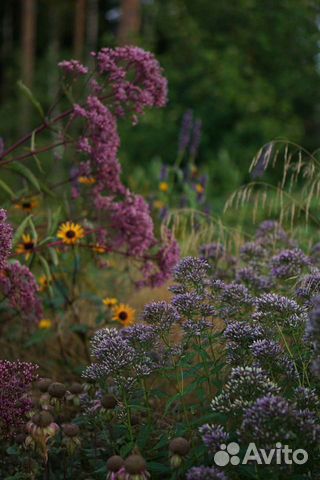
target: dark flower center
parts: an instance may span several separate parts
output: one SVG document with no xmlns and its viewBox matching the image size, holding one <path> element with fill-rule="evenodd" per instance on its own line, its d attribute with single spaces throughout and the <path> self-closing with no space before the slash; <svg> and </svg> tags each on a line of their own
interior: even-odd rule
<svg viewBox="0 0 320 480">
<path fill-rule="evenodd" d="M 70 239 L 75 237 L 76 234 L 75 233 L 73 230 L 68 230 L 66 233 L 66 237 Z"/>
<path fill-rule="evenodd" d="M 34 243 L 32 242 L 28 242 L 24 243 L 24 249 L 27 250 L 33 250 L 34 246 Z"/>
<path fill-rule="evenodd" d="M 25 209 L 30 209 L 31 207 L 31 203 L 29 202 L 24 202 L 23 204 L 22 202 L 22 207 Z"/>
<path fill-rule="evenodd" d="M 128 316 L 127 312 L 122 311 L 122 312 L 119 313 L 119 318 L 121 321 L 125 321 L 128 317 Z"/>
</svg>

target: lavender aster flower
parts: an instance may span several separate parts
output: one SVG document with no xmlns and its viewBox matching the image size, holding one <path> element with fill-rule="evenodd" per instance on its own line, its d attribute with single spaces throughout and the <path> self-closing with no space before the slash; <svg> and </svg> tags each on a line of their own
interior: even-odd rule
<svg viewBox="0 0 320 480">
<path fill-rule="evenodd" d="M 222 393 L 217 396 L 212 400 L 211 405 L 214 412 L 224 413 L 241 414 L 243 411 L 254 403 L 256 399 L 262 396 L 276 394 L 279 392 L 279 387 L 271 381 L 265 372 L 261 368 L 245 366 L 247 367 L 237 367 L 232 369 L 229 379 L 224 387 Z"/>
<path fill-rule="evenodd" d="M 280 279 L 284 279 L 299 275 L 302 272 L 303 268 L 311 265 L 311 260 L 300 249 L 297 248 L 289 250 L 284 250 L 277 255 L 272 258 L 270 263 L 271 269 L 271 274 L 276 278 Z"/>
<path fill-rule="evenodd" d="M 310 274 L 303 277 L 299 282 L 298 288 L 296 290 L 296 294 L 300 297 L 305 299 L 309 299 L 314 296 L 319 294 L 320 292 L 320 271 L 316 269 L 316 271 Z"/>
<path fill-rule="evenodd" d="M 320 377 L 320 296 L 316 296 L 312 301 L 313 306 L 313 310 L 309 313 L 308 318 L 306 329 L 306 336 L 312 343 L 314 351 L 314 360 L 312 365 L 313 371 L 316 376 Z"/>
<path fill-rule="evenodd" d="M 248 353 L 247 349 L 252 342 L 264 336 L 264 331 L 262 327 L 248 324 L 249 323 L 243 322 L 233 321 L 228 324 L 224 332 L 224 336 L 227 340 L 227 358 L 229 363 L 236 365 L 238 365 L 245 360 Z"/>
<path fill-rule="evenodd" d="M 176 308 L 170 304 L 164 301 L 157 302 L 153 302 L 145 306 L 144 311 L 142 317 L 145 322 L 155 325 L 158 329 L 163 330 L 168 330 L 174 324 L 180 322 L 180 316 Z"/>
<path fill-rule="evenodd" d="M 181 315 L 190 316 L 197 314 L 201 306 L 203 299 L 203 297 L 194 293 L 186 293 L 182 294 L 179 294 L 174 297 L 172 301 L 173 305 Z"/>
<path fill-rule="evenodd" d="M 265 396 L 260 398 L 250 407 L 245 411 L 239 433 L 242 441 L 254 442 L 257 446 L 268 449 L 273 448 L 277 441 L 301 448 L 307 443 L 309 452 L 310 443 L 314 437 L 313 444 L 319 436 L 319 427 L 315 423 L 311 421 L 312 427 L 310 436 L 310 418 L 303 419 L 302 415 L 293 408 L 286 399 L 278 396 Z"/>
<path fill-rule="evenodd" d="M 210 267 L 208 263 L 205 259 L 201 259 L 194 257 L 189 256 L 181 260 L 179 264 L 175 267 L 174 272 L 174 280 L 183 285 L 184 286 L 188 286 L 195 289 L 197 291 L 203 291 L 204 286 Z"/>
<path fill-rule="evenodd" d="M 236 273 L 236 281 L 242 283 L 249 288 L 253 289 L 255 291 L 260 291 L 258 292 L 266 291 L 270 290 L 273 284 L 272 278 L 265 276 L 261 275 L 257 272 L 256 268 L 250 267 L 240 268 Z"/>
<path fill-rule="evenodd" d="M 303 387 L 297 387 L 294 391 L 294 397 L 295 407 L 299 410 L 305 410 L 307 409 L 311 411 L 318 409 L 320 405 L 320 401 L 319 397 L 314 389 Z"/>
<path fill-rule="evenodd" d="M 206 244 L 200 247 L 200 257 L 206 259 L 213 260 L 217 260 L 225 255 L 226 251 L 225 252 L 225 247 L 220 243 L 213 242 L 213 243 Z"/>
<path fill-rule="evenodd" d="M 264 321 L 268 321 L 273 324 L 278 322 L 281 325 L 285 325 L 294 327 L 300 325 L 305 322 L 307 317 L 306 310 L 293 300 L 276 294 L 266 293 L 255 299 L 254 303 L 256 310 L 251 317 L 255 320 Z"/>
<path fill-rule="evenodd" d="M 267 255 L 267 251 L 266 250 L 262 245 L 257 242 L 247 242 L 241 247 L 240 252 L 240 258 L 245 262 L 255 264 L 253 265 L 258 264 L 265 259 Z"/>
<path fill-rule="evenodd" d="M 277 342 L 272 340 L 266 339 L 260 339 L 253 342 L 249 347 L 255 361 L 255 366 L 262 367 L 265 371 L 269 371 L 275 374 L 283 374 L 291 378 L 297 378 L 298 374 L 294 363 L 285 353 L 281 345 Z"/>
<path fill-rule="evenodd" d="M 186 480 L 228 480 L 228 477 L 221 471 L 220 471 L 214 467 L 210 467 L 200 466 L 198 467 L 194 467 L 189 470 L 186 475 Z"/>
<path fill-rule="evenodd" d="M 225 430 L 223 426 L 219 425 L 215 425 L 203 424 L 199 429 L 203 442 L 210 451 L 210 453 L 214 453 L 220 449 L 220 445 L 224 443 L 228 443 L 229 435 Z"/>
</svg>

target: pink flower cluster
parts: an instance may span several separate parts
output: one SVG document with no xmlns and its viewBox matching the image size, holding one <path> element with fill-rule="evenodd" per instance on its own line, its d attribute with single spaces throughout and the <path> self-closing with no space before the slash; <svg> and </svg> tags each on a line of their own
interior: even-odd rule
<svg viewBox="0 0 320 480">
<path fill-rule="evenodd" d="M 0 208 L 0 291 L 7 299 L 10 306 L 14 309 L 20 311 L 29 321 L 38 322 L 42 315 L 42 306 L 37 296 L 38 286 L 34 277 L 30 270 L 25 266 L 21 265 L 19 262 L 9 263 L 8 259 L 11 252 L 13 232 L 12 227 L 6 222 L 7 216 L 6 211 Z"/>
<path fill-rule="evenodd" d="M 6 265 L 7 259 L 11 253 L 12 243 L 12 239 L 13 231 L 11 226 L 6 222 L 7 218 L 6 210 L 0 209 L 0 270 L 4 269 Z"/>
<path fill-rule="evenodd" d="M 84 75 L 88 73 L 88 68 L 81 64 L 79 61 L 70 59 L 72 60 L 66 61 L 62 61 L 58 63 L 58 66 L 67 74 L 71 74 L 76 76 L 80 75 Z"/>
<path fill-rule="evenodd" d="M 31 402 L 27 397 L 28 390 L 32 382 L 36 379 L 38 366 L 33 364 L 19 361 L 12 362 L 5 360 L 0 360 L 0 432 L 6 436 L 14 433 L 17 428 L 24 423 L 24 417 L 31 407 Z"/>
<path fill-rule="evenodd" d="M 3 294 L 8 300 L 9 305 L 14 309 L 19 311 L 30 323 L 38 323 L 42 316 L 43 312 L 42 305 L 37 295 L 38 290 L 38 286 L 34 277 L 30 270 L 26 266 L 22 265 L 18 262 L 8 263 L 5 269 L 0 274 L 0 289 Z"/>
<path fill-rule="evenodd" d="M 96 58 L 98 74 L 90 83 L 91 92 L 84 105 L 74 105 L 74 116 L 85 121 L 83 133 L 77 143 L 77 150 L 87 158 L 79 164 L 78 176 L 94 177 L 95 181 L 91 191 L 91 198 L 95 212 L 99 211 L 100 225 L 95 229 L 104 231 L 104 242 L 98 244 L 108 249 L 136 257 L 144 263 L 142 272 L 144 276 L 143 284 L 156 286 L 164 282 L 170 275 L 179 257 L 178 246 L 170 234 L 166 234 L 164 246 L 159 245 L 154 233 L 154 229 L 148 205 L 141 196 L 135 195 L 124 186 L 120 179 L 121 167 L 117 157 L 120 144 L 120 140 L 117 127 L 117 117 L 129 114 L 136 116 L 143 113 L 146 107 L 163 107 L 167 99 L 167 80 L 163 77 L 161 67 L 152 54 L 136 47 L 121 47 L 114 49 L 105 48 L 92 55 Z M 79 196 L 78 187 L 73 186 L 74 199 Z M 152 257 L 149 252 L 152 247 L 155 252 Z M 104 105 L 108 99 L 108 106 Z"/>
<path fill-rule="evenodd" d="M 100 52 L 91 54 L 96 58 L 99 73 L 108 75 L 107 79 L 112 88 L 115 100 L 116 108 L 115 114 L 123 116 L 130 111 L 137 114 L 143 114 L 145 107 L 163 107 L 167 101 L 167 80 L 162 74 L 162 69 L 152 53 L 147 52 L 140 48 L 132 46 L 126 46 L 113 49 L 107 48 L 103 48 Z"/>
</svg>

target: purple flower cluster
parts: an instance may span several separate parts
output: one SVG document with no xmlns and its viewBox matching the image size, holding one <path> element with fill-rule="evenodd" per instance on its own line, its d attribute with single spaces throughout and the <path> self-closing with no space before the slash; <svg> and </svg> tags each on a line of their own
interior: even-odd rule
<svg viewBox="0 0 320 480">
<path fill-rule="evenodd" d="M 186 475 L 186 480 L 228 480 L 228 478 L 225 474 L 225 473 L 221 471 L 214 467 L 210 467 L 201 466 L 197 467 L 194 467 L 189 470 Z"/>
<path fill-rule="evenodd" d="M 31 408 L 31 402 L 27 395 L 28 390 L 33 381 L 36 379 L 38 366 L 33 364 L 19 361 L 12 362 L 5 360 L 0 360 L 0 432 L 4 435 L 12 434 L 23 424 L 25 415 Z"/>
<path fill-rule="evenodd" d="M 68 61 L 62 61 L 58 63 L 58 65 L 66 74 L 70 74 L 76 76 L 80 75 L 84 75 L 88 73 L 88 68 L 83 65 L 77 60 L 72 59 Z"/>
<path fill-rule="evenodd" d="M 7 262 L 7 260 L 11 252 L 12 246 L 12 241 L 13 231 L 11 226 L 7 222 L 7 215 L 5 210 L 0 209 L 0 270 L 5 269 Z"/>
<path fill-rule="evenodd" d="M 41 319 L 43 312 L 43 307 L 37 295 L 39 288 L 33 275 L 27 267 L 17 262 L 7 264 L 7 267 L 0 274 L 0 290 L 7 299 L 10 307 L 21 312 L 26 319 L 31 323 L 36 323 Z"/>
<path fill-rule="evenodd" d="M 307 337 L 312 343 L 313 348 L 314 352 L 313 368 L 313 372 L 320 378 L 320 296 L 315 296 L 312 302 L 313 308 L 309 313 L 306 329 L 306 333 Z"/>
<path fill-rule="evenodd" d="M 220 445 L 228 442 L 229 438 L 229 434 L 225 430 L 223 426 L 219 425 L 215 425 L 203 424 L 199 429 L 203 442 L 210 452 L 212 454 L 220 449 Z"/>
<path fill-rule="evenodd" d="M 247 367 L 237 367 L 232 369 L 230 376 L 222 392 L 212 400 L 211 405 L 213 411 L 221 413 L 241 414 L 261 396 L 277 394 L 280 390 L 278 386 L 270 380 L 267 374 L 261 368 L 245 366 Z"/>
<path fill-rule="evenodd" d="M 178 312 L 174 306 L 164 301 L 160 301 L 158 302 L 153 302 L 145 306 L 142 317 L 144 321 L 149 324 L 153 325 L 160 331 L 164 331 L 170 329 L 172 325 L 177 324 L 180 320 L 180 316 Z"/>
<path fill-rule="evenodd" d="M 252 316 L 253 319 L 257 321 L 269 323 L 274 325 L 276 324 L 294 327 L 302 324 L 306 321 L 307 315 L 305 308 L 299 305 L 296 301 L 283 296 L 271 293 L 266 293 L 255 299 L 254 302 L 256 309 Z"/>
<path fill-rule="evenodd" d="M 151 332 L 150 327 L 141 325 L 139 329 L 132 329 L 128 333 L 121 330 L 105 328 L 96 332 L 91 342 L 91 354 L 97 360 L 85 369 L 84 376 L 92 380 L 107 379 L 112 379 L 117 387 L 122 388 L 131 389 L 137 379 L 148 375 L 158 368 L 158 364 L 155 362 L 153 352 L 155 352 L 148 347 L 156 345 L 149 343 Z M 136 337 L 137 332 L 142 341 L 138 341 Z"/>
<path fill-rule="evenodd" d="M 277 255 L 272 258 L 270 263 L 271 267 L 271 273 L 275 278 L 280 279 L 288 279 L 295 276 L 301 274 L 303 268 L 311 265 L 311 260 L 298 248 L 287 250 L 282 251 Z"/>
<path fill-rule="evenodd" d="M 99 73 L 104 76 L 107 75 L 116 101 L 116 114 L 122 116 L 128 113 L 124 110 L 129 109 L 136 114 L 142 114 L 146 107 L 162 107 L 166 104 L 167 98 L 167 82 L 165 78 L 162 74 L 162 70 L 159 64 L 153 55 L 149 52 L 137 47 L 130 47 L 126 46 L 113 49 L 107 48 L 103 48 L 97 53 L 92 54 L 96 60 Z M 132 77 L 134 81 L 129 80 Z"/>
<path fill-rule="evenodd" d="M 189 256 L 182 259 L 180 263 L 175 268 L 173 273 L 174 280 L 180 284 L 185 288 L 190 287 L 198 292 L 203 290 L 204 282 L 207 277 L 210 267 L 208 263 L 205 259 L 201 259 L 194 257 Z"/>
<path fill-rule="evenodd" d="M 273 448 L 276 443 L 279 442 L 299 447 L 307 446 L 309 451 L 311 444 L 315 445 L 319 442 L 320 430 L 320 425 L 317 423 L 315 415 L 308 411 L 297 411 L 285 398 L 278 396 L 265 396 L 258 399 L 252 406 L 248 408 L 244 414 L 242 423 L 239 432 L 242 441 L 255 442 L 257 446 L 268 449 Z"/>
</svg>

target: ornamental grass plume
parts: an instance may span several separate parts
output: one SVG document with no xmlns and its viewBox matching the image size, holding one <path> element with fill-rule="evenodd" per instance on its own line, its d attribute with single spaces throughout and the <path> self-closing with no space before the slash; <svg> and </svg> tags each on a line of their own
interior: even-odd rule
<svg viewBox="0 0 320 480">
<path fill-rule="evenodd" d="M 30 386 L 36 379 L 38 366 L 32 363 L 22 362 L 18 360 L 14 362 L 4 360 L 0 360 L 0 433 L 5 436 L 14 434 L 26 420 L 26 415 L 32 408 L 32 401 L 27 395 Z"/>
</svg>

